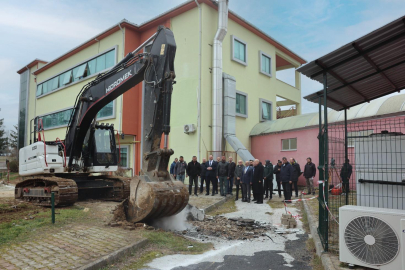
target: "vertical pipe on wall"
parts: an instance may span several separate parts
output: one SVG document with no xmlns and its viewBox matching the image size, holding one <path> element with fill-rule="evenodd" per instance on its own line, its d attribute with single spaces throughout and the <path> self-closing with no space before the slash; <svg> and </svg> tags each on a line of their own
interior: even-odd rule
<svg viewBox="0 0 405 270">
<path fill-rule="evenodd" d="M 212 79 L 213 86 L 212 89 L 212 151 L 220 151 L 213 153 L 218 153 L 222 151 L 223 129 L 223 100 L 222 77 L 222 43 L 227 33 L 228 15 L 228 0 L 218 0 L 218 27 L 213 42 L 213 56 Z"/>
<path fill-rule="evenodd" d="M 198 90 L 198 117 L 197 121 L 198 137 L 198 159 L 202 161 L 201 154 L 201 75 L 202 55 L 202 10 L 200 5 L 197 0 L 195 0 L 196 3 L 199 10 L 199 60 L 198 67 L 199 71 Z"/>
</svg>

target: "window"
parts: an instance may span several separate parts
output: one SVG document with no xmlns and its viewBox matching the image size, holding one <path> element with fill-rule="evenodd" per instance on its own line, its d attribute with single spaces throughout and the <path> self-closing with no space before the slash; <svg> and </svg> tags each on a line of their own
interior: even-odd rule
<svg viewBox="0 0 405 270">
<path fill-rule="evenodd" d="M 232 47 L 232 60 L 233 60 L 244 65 L 247 65 L 247 43 L 236 37 L 232 35 L 231 37 Z"/>
<path fill-rule="evenodd" d="M 259 105 L 260 111 L 260 121 L 267 121 L 272 120 L 272 102 L 262 99 L 260 99 L 260 107 Z"/>
<path fill-rule="evenodd" d="M 104 119 L 108 117 L 114 116 L 114 101 L 112 101 L 109 103 L 100 110 L 97 115 L 97 119 L 100 120 Z"/>
<path fill-rule="evenodd" d="M 73 109 L 68 109 L 66 110 L 65 110 L 50 114 L 39 117 L 40 118 L 41 118 L 43 123 L 44 129 L 49 129 L 67 126 L 69 122 L 71 114 Z"/>
<path fill-rule="evenodd" d="M 124 168 L 129 168 L 129 147 L 127 146 L 121 146 L 121 148 L 118 148 L 117 149 L 116 154 L 117 152 L 117 161 L 120 162 L 119 165 L 120 166 Z M 119 154 L 121 158 L 119 161 L 119 156 L 118 156 Z M 119 149 L 120 149 L 120 153 L 119 150 Z"/>
<path fill-rule="evenodd" d="M 113 49 L 88 61 L 77 66 L 59 75 L 39 84 L 38 83 L 36 94 L 37 97 L 53 91 L 57 89 L 65 86 L 73 82 L 75 82 L 104 70 L 110 68 L 115 65 L 115 59 L 116 51 L 117 50 Z"/>
<path fill-rule="evenodd" d="M 248 116 L 247 98 L 247 94 L 242 92 L 237 91 L 236 96 L 236 114 L 237 116 L 246 117 Z"/>
<path fill-rule="evenodd" d="M 282 139 L 282 151 L 286 151 L 297 150 L 297 138 L 292 138 L 288 139 Z"/>
<path fill-rule="evenodd" d="M 261 73 L 270 77 L 271 77 L 271 58 L 270 56 L 266 54 L 261 51 L 259 51 L 259 55 L 260 59 L 259 64 L 260 62 L 260 73 Z"/>
<path fill-rule="evenodd" d="M 355 146 L 355 142 L 362 138 L 367 137 L 372 134 L 373 134 L 373 130 L 360 130 L 362 131 L 357 131 L 349 132 L 347 133 L 348 141 L 348 147 L 353 147 Z"/>
<path fill-rule="evenodd" d="M 149 53 L 151 49 L 152 45 L 153 44 L 149 44 L 145 46 L 144 49 L 144 53 Z"/>
</svg>

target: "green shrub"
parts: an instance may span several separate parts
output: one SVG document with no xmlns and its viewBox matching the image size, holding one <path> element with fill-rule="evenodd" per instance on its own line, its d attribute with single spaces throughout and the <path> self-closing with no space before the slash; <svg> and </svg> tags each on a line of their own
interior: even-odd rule
<svg viewBox="0 0 405 270">
<path fill-rule="evenodd" d="M 17 160 L 13 160 L 9 162 L 9 167 L 11 172 L 19 172 L 19 164 Z"/>
</svg>

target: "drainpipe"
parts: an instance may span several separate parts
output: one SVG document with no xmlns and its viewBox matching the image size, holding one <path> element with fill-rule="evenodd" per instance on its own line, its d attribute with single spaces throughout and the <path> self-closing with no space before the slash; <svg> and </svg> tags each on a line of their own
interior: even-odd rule
<svg viewBox="0 0 405 270">
<path fill-rule="evenodd" d="M 198 93 L 198 117 L 197 121 L 198 137 L 198 159 L 201 160 L 201 109 L 201 73 L 202 53 L 202 10 L 200 5 L 197 0 L 195 0 L 195 2 L 199 10 L 199 62 L 198 66 L 199 70 Z"/>
<path fill-rule="evenodd" d="M 120 105 L 119 120 L 119 129 L 123 134 L 122 126 L 123 108 L 123 96 L 121 96 L 120 99 L 121 107 Z M 122 33 L 122 46 L 121 50 L 122 52 L 122 56 L 121 60 L 123 59 L 125 54 L 124 55 L 125 43 L 125 34 L 124 30 L 121 26 L 121 23 L 118 24 L 120 25 L 118 25 Z M 118 63 L 118 58 L 117 61 Z"/>
<path fill-rule="evenodd" d="M 228 0 L 218 0 L 218 28 L 215 36 L 213 42 L 213 56 L 212 79 L 213 83 L 212 92 L 212 149 L 214 151 L 222 151 L 223 131 L 223 100 L 222 77 L 222 43 L 227 33 L 228 15 Z"/>
</svg>

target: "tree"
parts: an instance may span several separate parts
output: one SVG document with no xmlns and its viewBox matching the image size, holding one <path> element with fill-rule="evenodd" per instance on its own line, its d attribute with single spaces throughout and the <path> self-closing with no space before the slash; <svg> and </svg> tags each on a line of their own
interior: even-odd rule
<svg viewBox="0 0 405 270">
<path fill-rule="evenodd" d="M 2 152 L 7 149 L 8 141 L 8 139 L 4 137 L 5 133 L 4 129 L 3 124 L 4 119 L 0 119 L 0 152 Z"/>
<path fill-rule="evenodd" d="M 18 126 L 16 125 L 14 125 L 14 129 L 16 130 L 11 130 L 10 132 L 9 143 L 9 147 L 14 148 L 12 149 L 16 149 L 18 146 Z"/>
</svg>

